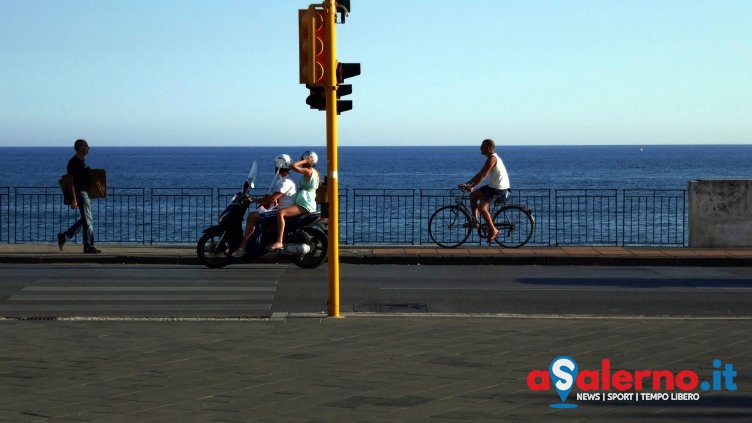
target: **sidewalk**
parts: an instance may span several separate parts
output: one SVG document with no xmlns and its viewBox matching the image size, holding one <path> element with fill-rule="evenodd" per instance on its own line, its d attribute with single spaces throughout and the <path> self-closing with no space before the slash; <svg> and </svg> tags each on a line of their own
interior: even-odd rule
<svg viewBox="0 0 752 423">
<path fill-rule="evenodd" d="M 340 262 L 353 264 L 472 265 L 586 265 L 725 266 L 752 266 L 752 248 L 716 249 L 703 249 L 680 247 L 631 247 L 597 246 L 531 247 L 508 249 L 494 247 L 478 247 L 447 249 L 428 246 L 364 246 L 340 245 Z M 136 264 L 199 264 L 194 246 L 189 244 L 164 245 L 98 244 L 103 253 L 97 255 L 83 254 L 81 245 L 67 244 L 61 253 L 56 244 L 0 244 L 0 263 L 103 263 Z M 261 262 L 287 262 L 287 257 L 278 257 L 272 252 L 257 260 Z"/>
<path fill-rule="evenodd" d="M 749 422 L 752 417 L 750 379 L 752 364 L 748 357 L 750 321 L 726 320 L 506 318 L 427 318 L 361 317 L 350 315 L 342 319 L 300 319 L 234 321 L 1 321 L 0 421 L 7 422 L 285 422 L 618 422 Z M 713 381 L 714 359 L 733 366 L 738 390 L 692 390 L 697 400 L 679 401 L 667 399 L 644 401 L 633 398 L 607 399 L 606 394 L 618 394 L 617 389 L 596 389 L 599 399 L 577 400 L 583 390 L 575 387 L 566 402 L 580 405 L 574 409 L 552 409 L 548 405 L 561 402 L 554 388 L 534 392 L 526 383 L 532 370 L 547 370 L 553 359 L 562 354 L 573 358 L 582 370 L 600 370 L 604 359 L 611 359 L 611 375 L 622 369 L 670 370 L 674 375 L 686 368 L 696 373 L 700 382 Z M 662 386 L 656 391 L 648 379 L 641 393 L 676 393 Z"/>
</svg>

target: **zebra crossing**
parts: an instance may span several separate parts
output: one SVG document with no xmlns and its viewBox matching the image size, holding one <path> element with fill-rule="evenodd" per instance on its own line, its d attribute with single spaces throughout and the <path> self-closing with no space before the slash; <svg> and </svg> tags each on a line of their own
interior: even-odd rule
<svg viewBox="0 0 752 423">
<path fill-rule="evenodd" d="M 287 266 L 273 265 L 256 265 L 216 270 L 181 266 L 177 267 L 145 270 L 134 268 L 107 269 L 104 279 L 101 273 L 94 277 L 81 269 L 59 271 L 53 276 L 47 276 L 33 280 L 0 303 L 0 316 L 7 317 L 212 317 L 266 317 L 270 315 L 278 283 Z"/>
</svg>

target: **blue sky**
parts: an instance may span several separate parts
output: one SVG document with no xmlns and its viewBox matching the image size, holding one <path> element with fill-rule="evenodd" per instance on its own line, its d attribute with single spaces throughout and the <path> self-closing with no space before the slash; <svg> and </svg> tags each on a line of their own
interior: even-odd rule
<svg viewBox="0 0 752 423">
<path fill-rule="evenodd" d="M 352 79 L 354 109 L 339 116 L 340 145 L 477 145 L 486 137 L 506 145 L 625 144 L 752 144 L 752 0 L 657 0 L 593 1 L 491 0 L 421 0 L 395 1 L 352 0 L 352 12 L 344 25 L 337 25 L 339 61 L 362 63 L 362 75 Z M 298 83 L 297 10 L 310 4 L 304 1 L 80 0 L 0 0 L 0 146 L 69 146 L 75 138 L 86 137 L 92 146 L 208 146 L 325 145 L 325 115 L 305 105 L 306 89 Z"/>
</svg>

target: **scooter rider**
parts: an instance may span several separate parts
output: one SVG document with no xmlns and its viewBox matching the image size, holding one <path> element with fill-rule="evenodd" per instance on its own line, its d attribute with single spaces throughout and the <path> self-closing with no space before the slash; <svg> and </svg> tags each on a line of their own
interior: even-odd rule
<svg viewBox="0 0 752 423">
<path fill-rule="evenodd" d="M 290 218 L 317 211 L 317 207 L 315 199 L 316 195 L 316 190 L 319 186 L 319 176 L 318 172 L 314 167 L 318 161 L 318 157 L 316 153 L 310 150 L 303 153 L 301 160 L 292 164 L 291 169 L 302 174 L 299 186 L 300 188 L 293 206 L 287 207 L 280 207 L 277 215 L 278 237 L 276 242 L 268 247 L 271 250 L 279 250 L 283 249 L 283 237 L 285 229 L 286 218 Z"/>
<path fill-rule="evenodd" d="M 281 154 L 274 159 L 275 173 L 275 178 L 277 178 L 270 191 L 271 193 L 259 199 L 248 199 L 247 201 L 262 205 L 255 211 L 249 213 L 247 220 L 242 242 L 238 249 L 233 252 L 233 257 L 240 257 L 244 255 L 247 243 L 254 231 L 257 224 L 262 220 L 276 221 L 277 210 L 294 205 L 297 191 L 295 182 L 289 177 L 291 163 L 291 159 L 289 155 L 285 154 Z"/>
</svg>

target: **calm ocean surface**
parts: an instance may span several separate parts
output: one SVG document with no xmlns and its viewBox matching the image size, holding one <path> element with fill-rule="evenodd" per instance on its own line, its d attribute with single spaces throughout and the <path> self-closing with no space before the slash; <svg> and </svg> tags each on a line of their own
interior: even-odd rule
<svg viewBox="0 0 752 423">
<path fill-rule="evenodd" d="M 686 189 L 689 179 L 752 179 L 752 145 L 704 145 L 678 146 L 637 145 L 633 146 L 503 146 L 497 149 L 507 167 L 514 189 L 558 189 L 579 188 L 602 189 Z M 272 159 L 278 154 L 287 153 L 296 159 L 307 147 L 207 147 L 97 147 L 94 143 L 86 160 L 90 167 L 107 169 L 108 187 L 121 188 L 238 188 L 246 176 L 251 162 L 257 160 L 260 166 L 256 187 L 267 187 L 273 175 Z M 339 151 L 340 188 L 450 188 L 471 178 L 484 162 L 477 145 L 457 147 L 341 147 Z M 64 173 L 68 159 L 74 154 L 73 147 L 0 147 L 0 187 L 56 187 L 58 178 Z M 317 150 L 321 161 L 318 167 L 325 174 L 325 150 Z"/>
</svg>

